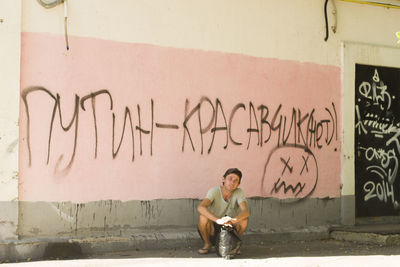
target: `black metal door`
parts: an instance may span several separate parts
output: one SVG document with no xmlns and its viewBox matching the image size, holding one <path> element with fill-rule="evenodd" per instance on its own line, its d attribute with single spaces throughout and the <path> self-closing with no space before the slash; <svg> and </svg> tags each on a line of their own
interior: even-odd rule
<svg viewBox="0 0 400 267">
<path fill-rule="evenodd" d="M 399 165 L 400 153 L 400 68 L 395 68 L 356 64 L 355 69 L 355 183 L 356 217 L 394 216 L 399 215 L 400 191 Z"/>
</svg>

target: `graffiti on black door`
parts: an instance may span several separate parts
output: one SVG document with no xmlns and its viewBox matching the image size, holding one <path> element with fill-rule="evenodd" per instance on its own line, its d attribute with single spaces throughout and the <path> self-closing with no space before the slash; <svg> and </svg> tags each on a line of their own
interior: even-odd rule
<svg viewBox="0 0 400 267">
<path fill-rule="evenodd" d="M 355 74 L 355 177 L 356 217 L 391 216 L 398 215 L 400 211 L 400 183 L 399 172 L 400 140 L 400 69 L 394 68 L 365 65 L 356 64 Z"/>
</svg>

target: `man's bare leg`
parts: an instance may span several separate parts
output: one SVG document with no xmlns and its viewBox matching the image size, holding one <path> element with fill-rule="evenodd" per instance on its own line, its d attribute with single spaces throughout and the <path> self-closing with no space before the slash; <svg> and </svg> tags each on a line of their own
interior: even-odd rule
<svg viewBox="0 0 400 267">
<path fill-rule="evenodd" d="M 248 221 L 246 218 L 245 220 L 243 220 L 235 224 L 234 226 L 236 230 L 236 231 L 240 237 L 243 234 L 247 227 Z"/>
<path fill-rule="evenodd" d="M 238 233 L 239 237 L 243 234 L 247 227 L 248 221 L 246 218 L 245 220 L 243 220 L 239 222 L 234 225 L 235 228 L 237 233 Z M 237 252 L 236 250 L 236 254 L 239 255 L 241 254 L 240 249 Z"/>
<path fill-rule="evenodd" d="M 204 245 L 203 248 L 202 248 L 197 251 L 202 254 L 208 253 L 212 246 L 210 239 L 210 237 L 214 232 L 214 228 L 211 220 L 210 220 L 206 217 L 202 215 L 200 215 L 198 225 L 199 230 L 204 241 Z"/>
</svg>

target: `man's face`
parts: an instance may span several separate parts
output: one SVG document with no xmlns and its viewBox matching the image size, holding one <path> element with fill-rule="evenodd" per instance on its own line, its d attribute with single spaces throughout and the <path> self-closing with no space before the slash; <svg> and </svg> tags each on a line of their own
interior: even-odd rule
<svg viewBox="0 0 400 267">
<path fill-rule="evenodd" d="M 230 174 L 225 177 L 224 176 L 222 180 L 223 182 L 223 186 L 226 190 L 230 191 L 234 191 L 239 185 L 239 183 L 240 179 L 238 175 L 231 173 L 233 174 Z"/>
</svg>

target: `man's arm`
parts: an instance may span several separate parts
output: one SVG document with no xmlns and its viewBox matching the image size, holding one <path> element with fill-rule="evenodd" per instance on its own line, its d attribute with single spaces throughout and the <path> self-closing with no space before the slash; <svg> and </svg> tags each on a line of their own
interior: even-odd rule
<svg viewBox="0 0 400 267">
<path fill-rule="evenodd" d="M 234 224 L 246 219 L 250 216 L 250 213 L 248 209 L 247 202 L 248 201 L 242 201 L 239 205 L 241 212 L 234 218 L 230 221 L 230 222 Z"/>
<path fill-rule="evenodd" d="M 200 214 L 204 216 L 210 220 L 214 222 L 216 222 L 219 218 L 209 211 L 209 207 L 211 204 L 211 200 L 205 198 L 199 205 L 197 209 Z"/>
</svg>

